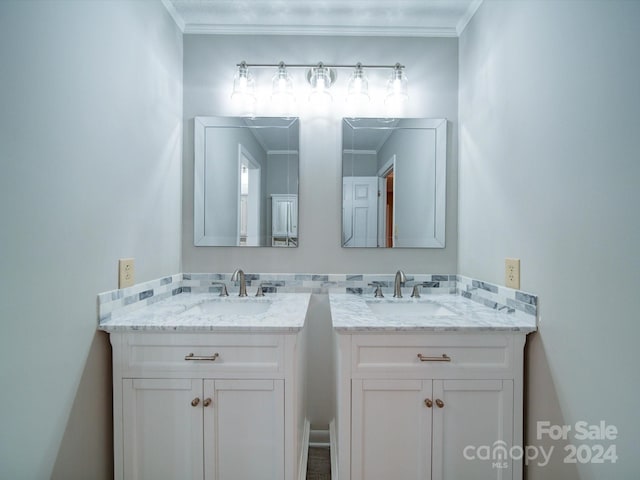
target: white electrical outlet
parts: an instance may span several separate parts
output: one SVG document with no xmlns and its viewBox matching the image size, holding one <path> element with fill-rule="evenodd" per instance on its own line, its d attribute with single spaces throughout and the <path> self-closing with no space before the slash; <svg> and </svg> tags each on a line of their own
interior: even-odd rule
<svg viewBox="0 0 640 480">
<path fill-rule="evenodd" d="M 505 258 L 505 286 L 511 288 L 516 289 L 520 289 L 520 260 L 513 258 Z"/>
<path fill-rule="evenodd" d="M 135 282 L 135 272 L 134 259 L 132 258 L 119 259 L 119 288 L 123 288 L 132 286 Z"/>
</svg>

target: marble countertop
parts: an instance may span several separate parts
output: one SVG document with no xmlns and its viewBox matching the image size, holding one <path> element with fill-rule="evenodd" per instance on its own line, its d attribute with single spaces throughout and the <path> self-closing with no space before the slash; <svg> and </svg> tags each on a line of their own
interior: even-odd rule
<svg viewBox="0 0 640 480">
<path fill-rule="evenodd" d="M 101 323 L 98 329 L 109 332 L 144 331 L 201 332 L 292 333 L 299 331 L 304 327 L 310 293 L 287 293 L 267 294 L 263 297 L 250 296 L 242 298 L 236 296 L 222 297 L 214 293 L 182 293 L 127 313 L 113 314 L 109 320 Z M 253 309 L 256 313 L 233 314 L 233 304 L 238 304 L 239 308 Z M 216 305 L 220 305 L 222 312 L 216 313 Z"/>
<path fill-rule="evenodd" d="M 529 333 L 536 330 L 536 317 L 511 309 L 496 310 L 458 295 L 450 294 L 438 294 L 424 295 L 418 299 L 407 297 L 400 299 L 386 297 L 381 299 L 349 294 L 330 294 L 331 315 L 334 329 L 339 332 L 350 333 L 367 332 L 414 331 L 434 331 L 438 332 L 461 331 L 477 332 L 488 331 L 499 331 Z M 373 313 L 378 304 L 393 312 L 393 304 L 405 304 L 406 313 L 391 314 L 387 311 Z"/>
</svg>

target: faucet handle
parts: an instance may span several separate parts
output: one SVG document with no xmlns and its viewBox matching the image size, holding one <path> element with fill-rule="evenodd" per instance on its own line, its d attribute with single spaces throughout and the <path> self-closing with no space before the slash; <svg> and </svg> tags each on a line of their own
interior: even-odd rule
<svg viewBox="0 0 640 480">
<path fill-rule="evenodd" d="M 212 285 L 217 285 L 221 286 L 221 290 L 219 296 L 224 297 L 229 296 L 226 284 L 222 282 L 212 282 L 211 286 Z"/>
<path fill-rule="evenodd" d="M 262 297 L 266 296 L 264 294 L 263 286 L 268 286 L 273 285 L 269 282 L 261 282 L 259 285 L 255 296 L 258 297 Z"/>
<path fill-rule="evenodd" d="M 431 285 L 427 282 L 419 282 L 421 283 L 416 283 L 414 284 L 412 292 L 411 297 L 416 298 L 420 298 L 420 287 L 428 287 Z"/>
<path fill-rule="evenodd" d="M 377 298 L 384 298 L 384 296 L 381 289 L 381 285 L 378 283 L 369 283 L 368 286 L 374 286 L 376 287 L 374 297 Z"/>
</svg>

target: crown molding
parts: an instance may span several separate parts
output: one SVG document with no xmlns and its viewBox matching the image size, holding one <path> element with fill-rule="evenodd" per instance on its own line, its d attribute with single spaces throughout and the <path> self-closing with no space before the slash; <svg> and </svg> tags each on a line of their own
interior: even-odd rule
<svg viewBox="0 0 640 480">
<path fill-rule="evenodd" d="M 343 149 L 343 154 L 358 155 L 358 154 L 363 155 L 375 155 L 377 154 L 377 150 L 365 149 Z"/>
<path fill-rule="evenodd" d="M 366 36 L 389 37 L 459 37 L 483 2 L 483 0 L 473 0 L 468 6 L 464 14 L 454 27 L 379 26 L 339 25 L 274 24 L 270 25 L 258 24 L 221 24 L 199 23 L 186 23 L 182 15 L 176 9 L 171 0 L 160 0 L 182 33 L 187 34 L 232 35 L 270 35 L 281 36 L 285 35 L 300 36 Z"/>
<path fill-rule="evenodd" d="M 458 37 L 457 29 L 442 27 L 437 28 L 427 27 L 381 27 L 317 25 L 238 25 L 186 24 L 183 31 L 186 34 L 235 35 L 284 35 L 307 36 L 367 36 L 390 37 Z"/>
<path fill-rule="evenodd" d="M 174 6 L 170 0 L 161 0 L 161 2 L 164 6 L 182 33 L 186 32 L 185 31 L 185 23 L 182 17 L 176 10 Z"/>
<path fill-rule="evenodd" d="M 456 27 L 456 36 L 460 36 L 467 26 L 483 2 L 483 0 L 474 0 L 469 6 L 463 16 L 458 23 Z"/>
<path fill-rule="evenodd" d="M 289 150 L 283 149 L 285 150 L 267 150 L 267 155 L 298 155 L 298 150 Z"/>
</svg>

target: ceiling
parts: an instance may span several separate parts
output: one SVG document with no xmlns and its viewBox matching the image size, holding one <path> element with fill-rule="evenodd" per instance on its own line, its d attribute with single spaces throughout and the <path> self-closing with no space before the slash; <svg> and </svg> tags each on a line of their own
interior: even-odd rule
<svg viewBox="0 0 640 480">
<path fill-rule="evenodd" d="M 294 119 L 289 119 L 273 117 L 256 117 L 252 118 L 244 118 L 244 123 L 251 129 L 250 131 L 266 152 L 297 152 L 299 147 L 298 141 L 299 137 L 299 123 Z"/>
<path fill-rule="evenodd" d="M 483 0 L 161 0 L 184 33 L 233 34 L 291 35 L 432 36 L 454 37 L 459 36 Z"/>
<path fill-rule="evenodd" d="M 398 119 L 366 118 L 343 119 L 342 131 L 343 145 L 343 149 L 362 152 L 373 153 L 377 153 L 381 149 L 388 138 L 398 126 Z"/>
</svg>

